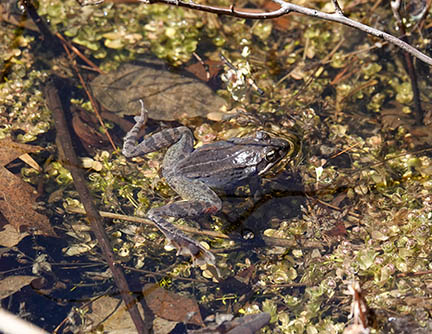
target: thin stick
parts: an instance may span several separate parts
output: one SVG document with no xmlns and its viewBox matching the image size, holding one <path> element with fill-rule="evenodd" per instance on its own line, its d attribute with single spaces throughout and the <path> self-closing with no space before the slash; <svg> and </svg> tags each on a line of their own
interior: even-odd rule
<svg viewBox="0 0 432 334">
<path fill-rule="evenodd" d="M 396 46 L 409 53 L 413 56 L 432 66 L 432 58 L 426 55 L 402 40 L 390 34 L 350 19 L 342 14 L 336 9 L 336 13 L 327 13 L 294 4 L 281 0 L 271 0 L 281 6 L 279 9 L 273 11 L 257 13 L 244 10 L 239 10 L 232 7 L 220 7 L 198 4 L 191 1 L 171 0 L 137 0 L 137 2 L 141 2 L 149 4 L 158 3 L 163 3 L 169 5 L 177 6 L 212 13 L 250 19 L 270 19 L 279 17 L 293 12 L 329 21 L 340 23 L 351 27 L 382 39 Z"/>
<path fill-rule="evenodd" d="M 332 2 L 335 8 L 335 12 L 339 15 L 340 15 L 344 16 L 343 12 L 337 0 L 332 0 Z"/>
<path fill-rule="evenodd" d="M 113 149 L 114 150 L 118 149 L 117 148 L 100 114 L 97 104 L 93 98 L 93 96 L 90 92 L 86 83 L 77 67 L 76 62 L 75 62 L 69 49 L 67 44 L 63 42 L 63 39 L 61 39 L 62 44 L 64 49 L 67 54 L 70 63 L 74 69 L 77 76 L 85 92 L 88 97 L 99 123 L 101 126 Z"/>
<path fill-rule="evenodd" d="M 290 248 L 297 247 L 301 246 L 301 247 L 309 249 L 314 248 L 321 248 L 323 247 L 322 243 L 310 240 L 302 241 L 300 240 L 297 244 L 297 241 L 286 239 L 263 236 L 261 236 L 266 246 L 274 246 Z M 151 220 L 144 218 L 112 213 L 111 212 L 99 211 L 99 213 L 102 217 L 107 218 L 124 220 L 147 225 L 152 226 L 156 226 Z M 176 225 L 177 228 L 185 232 L 199 235 L 203 235 L 215 238 L 228 239 L 232 239 L 229 235 L 218 232 L 206 230 L 199 230 L 192 227 L 181 225 Z M 78 208 L 69 208 L 68 211 L 75 213 L 83 214 L 86 212 L 82 209 Z"/>
<path fill-rule="evenodd" d="M 79 194 L 92 228 L 92 230 L 97 239 L 103 255 L 109 267 L 122 298 L 139 334 L 149 334 L 149 329 L 144 322 L 137 308 L 137 301 L 133 298 L 123 271 L 116 261 L 107 235 L 103 227 L 103 219 L 99 214 L 94 204 L 94 200 L 87 187 L 85 177 L 75 153 L 62 106 L 56 87 L 52 80 L 47 83 L 45 92 L 48 108 L 52 111 L 57 132 L 57 137 L 64 153 L 63 164 L 71 172 L 74 182 L 75 187 Z"/>
<path fill-rule="evenodd" d="M 63 37 L 59 32 L 56 32 L 55 35 L 57 38 L 61 40 L 63 44 L 66 44 L 69 49 L 73 52 L 86 63 L 88 64 L 90 69 L 100 74 L 104 74 L 104 72 L 93 62 L 87 57 L 77 48 L 70 42 Z"/>
<path fill-rule="evenodd" d="M 222 7 L 212 6 L 195 3 L 191 1 L 171 0 L 76 0 L 83 6 L 100 4 L 105 2 L 126 3 L 143 3 L 147 4 L 162 3 L 169 5 L 182 7 L 221 15 L 225 15 L 249 19 L 268 19 L 277 18 L 290 13 L 294 12 L 308 16 L 343 24 L 377 37 L 383 39 L 409 53 L 413 56 L 432 66 L 432 58 L 426 55 L 402 40 L 392 35 L 348 18 L 343 13 L 337 1 L 338 0 L 331 0 L 335 7 L 335 13 L 327 13 L 290 3 L 283 0 L 271 0 L 281 6 L 279 9 L 268 12 L 251 12 L 246 9 L 242 10 L 235 9 L 234 5 L 227 7 Z"/>
<path fill-rule="evenodd" d="M 403 51 L 403 58 L 404 66 L 410 78 L 411 88 L 412 88 L 414 105 L 416 122 L 419 126 L 423 121 L 423 110 L 421 106 L 420 97 L 420 92 L 418 86 L 417 75 L 414 66 L 412 58 L 406 51 Z M 391 1 L 391 7 L 395 18 L 402 36 L 401 38 L 405 41 L 407 41 L 407 37 L 406 32 L 405 25 L 401 16 L 400 15 L 400 0 Z"/>
</svg>

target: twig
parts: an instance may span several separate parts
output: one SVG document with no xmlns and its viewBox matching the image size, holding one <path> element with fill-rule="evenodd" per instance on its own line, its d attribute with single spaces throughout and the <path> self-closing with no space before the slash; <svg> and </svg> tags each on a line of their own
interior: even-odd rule
<svg viewBox="0 0 432 334">
<path fill-rule="evenodd" d="M 58 32 L 56 32 L 55 35 L 58 39 L 60 39 L 62 43 L 67 45 L 67 47 L 86 63 L 87 63 L 91 70 L 96 72 L 100 74 L 104 74 L 104 72 L 93 62 L 84 55 L 83 55 L 79 49 L 75 47 L 72 43 L 67 40 Z"/>
<path fill-rule="evenodd" d="M 404 277 L 408 277 L 421 276 L 428 275 L 432 274 L 432 270 L 425 270 L 427 271 L 410 272 L 403 273 L 399 273 L 395 276 L 399 278 Z"/>
<path fill-rule="evenodd" d="M 340 23 L 351 27 L 377 37 L 383 39 L 409 53 L 413 56 L 432 66 L 432 58 L 426 55 L 402 40 L 390 34 L 350 19 L 344 15 L 339 5 L 336 0 L 332 0 L 335 7 L 335 13 L 327 13 L 290 3 L 283 0 L 271 0 L 281 6 L 279 9 L 268 12 L 251 12 L 246 9 L 242 10 L 235 9 L 233 5 L 229 7 L 224 7 L 212 6 L 195 3 L 191 1 L 173 0 L 125 0 L 121 1 L 117 0 L 76 0 L 83 6 L 100 4 L 106 2 L 111 2 L 120 3 L 124 2 L 133 3 L 143 3 L 147 4 L 162 3 L 169 5 L 182 7 L 221 15 L 225 15 L 249 19 L 270 19 L 279 17 L 293 12 L 329 21 Z"/>
<path fill-rule="evenodd" d="M 344 16 L 343 12 L 337 0 L 332 0 L 332 2 L 335 8 L 335 12 L 339 15 L 340 15 Z"/>
<path fill-rule="evenodd" d="M 334 159 L 339 156 L 347 152 L 352 150 L 352 149 L 360 144 L 360 142 L 358 142 L 354 144 L 336 153 L 329 158 L 329 160 L 332 159 Z"/>
<path fill-rule="evenodd" d="M 23 0 L 22 3 L 28 15 L 32 20 L 39 30 L 44 39 L 44 42 L 48 43 L 51 51 L 56 53 L 62 51 L 62 45 L 58 39 L 53 35 L 49 27 L 46 23 L 38 14 L 36 9 L 31 0 Z"/>
<path fill-rule="evenodd" d="M 143 321 L 136 305 L 137 301 L 132 296 L 125 277 L 121 267 L 116 263 L 108 237 L 103 227 L 103 220 L 93 203 L 93 199 L 86 185 L 86 181 L 84 175 L 77 157 L 76 157 L 61 103 L 56 86 L 52 80 L 47 83 L 45 92 L 48 108 L 52 111 L 57 132 L 57 137 L 62 147 L 64 153 L 63 162 L 64 166 L 69 169 L 74 180 L 75 187 L 79 194 L 86 211 L 88 220 L 90 221 L 92 229 L 98 241 L 99 246 L 105 259 L 109 266 L 118 289 L 136 327 L 139 334 L 145 334 L 149 333 L 148 326 Z"/>
<path fill-rule="evenodd" d="M 266 246 L 274 246 L 290 248 L 302 246 L 300 247 L 310 249 L 313 248 L 321 248 L 323 247 L 322 243 L 309 240 L 301 241 L 298 242 L 294 240 L 262 236 L 263 241 Z M 111 212 L 99 211 L 99 213 L 102 217 L 107 218 L 124 220 L 148 225 L 152 226 L 156 226 L 151 220 L 144 218 L 112 213 Z M 192 227 L 181 225 L 175 226 L 180 230 L 189 233 L 200 235 L 205 235 L 211 237 L 225 239 L 232 239 L 229 235 L 218 232 L 206 230 L 199 230 Z M 75 213 L 83 214 L 86 212 L 79 208 L 69 208 L 68 211 Z"/>
<path fill-rule="evenodd" d="M 105 218 L 116 219 L 133 222 L 136 223 L 143 224 L 156 227 L 153 221 L 146 218 L 125 215 L 119 214 L 103 211 L 99 211 L 100 215 Z M 226 239 L 231 239 L 229 235 L 218 232 L 206 230 L 199 230 L 192 227 L 182 225 L 178 225 L 177 228 L 185 232 L 200 235 L 210 236 L 210 237 Z M 85 211 L 79 208 L 68 208 L 68 211 L 74 213 L 85 214 Z"/>
<path fill-rule="evenodd" d="M 168 5 L 183 7 L 196 10 L 218 14 L 250 19 L 269 19 L 276 18 L 294 12 L 308 16 L 343 24 L 377 37 L 383 39 L 409 53 L 413 56 L 432 66 L 432 58 L 426 55 L 402 40 L 388 33 L 353 20 L 343 15 L 341 10 L 336 9 L 335 13 L 327 13 L 290 3 L 280 0 L 271 0 L 281 6 L 279 9 L 273 11 L 257 13 L 244 10 L 239 10 L 232 7 L 220 7 L 198 4 L 190 1 L 172 0 L 138 0 L 136 1 L 149 4 L 158 3 L 164 3 Z"/>
<path fill-rule="evenodd" d="M 85 92 L 88 97 L 94 111 L 96 117 L 111 145 L 114 150 L 118 149 L 117 148 L 102 118 L 96 103 L 93 97 L 88 88 L 87 84 L 84 80 L 73 58 L 68 46 L 64 41 L 64 39 L 60 39 L 62 43 L 64 49 L 68 57 L 70 63 L 74 69 L 77 76 Z"/>
<path fill-rule="evenodd" d="M 329 203 L 323 201 L 317 198 L 311 197 L 312 196 L 307 196 L 308 199 L 322 205 L 336 211 L 341 212 L 342 210 L 342 209 Z M 353 218 L 358 221 L 361 217 L 362 216 L 358 214 L 351 211 L 348 211 L 347 214 Z"/>
<path fill-rule="evenodd" d="M 422 124 L 423 118 L 423 111 L 421 106 L 420 97 L 420 92 L 418 86 L 417 77 L 412 58 L 406 51 L 403 51 L 403 58 L 404 66 L 410 78 L 411 88 L 412 88 L 414 105 L 416 122 L 418 125 Z M 407 37 L 406 32 L 405 25 L 400 15 L 400 0 L 391 1 L 391 8 L 404 41 L 407 41 Z"/>
<path fill-rule="evenodd" d="M 101 117 L 95 102 L 90 93 L 85 82 L 77 68 L 70 51 L 71 50 L 75 53 L 95 70 L 97 71 L 97 66 L 83 55 L 58 33 L 54 35 L 50 30 L 49 26 L 46 23 L 38 14 L 31 0 L 24 0 L 23 4 L 32 20 L 36 25 L 44 38 L 49 42 L 49 47 L 55 54 L 60 54 L 63 49 L 68 54 L 68 58 L 88 96 L 99 122 L 114 150 L 118 149 L 117 148 L 112 139 Z M 58 49 L 58 50 L 52 50 L 53 48 Z"/>
<path fill-rule="evenodd" d="M 398 47 L 430 65 L 432 65 L 432 58 L 429 57 L 402 40 L 392 35 L 377 29 L 373 28 L 361 23 L 340 15 L 336 13 L 330 14 L 288 3 L 282 0 L 272 0 L 280 5 L 281 5 L 281 9 L 284 9 L 286 13 L 295 12 L 314 17 L 318 18 L 343 24 L 349 26 L 385 40 L 394 45 L 398 46 Z"/>
</svg>

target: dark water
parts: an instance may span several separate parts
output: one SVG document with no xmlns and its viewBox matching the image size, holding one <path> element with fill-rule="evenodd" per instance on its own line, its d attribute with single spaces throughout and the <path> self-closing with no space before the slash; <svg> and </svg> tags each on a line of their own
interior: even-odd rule
<svg viewBox="0 0 432 334">
<path fill-rule="evenodd" d="M 124 63 L 160 58 L 157 63 L 168 73 L 184 74 L 188 81 L 200 75 L 187 67 L 197 62 L 190 52 L 195 49 L 201 58 L 216 61 L 214 78 L 207 83 L 237 115 L 229 121 L 225 111 L 216 117 L 183 99 L 185 95 L 166 94 L 170 118 L 152 117 L 147 131 L 183 124 L 191 128 L 199 142 L 245 135 L 260 128 L 285 139 L 294 133 L 301 142 L 298 155 L 282 162 L 280 173 L 264 179 L 262 197 L 252 199 L 246 186 L 223 196 L 224 207 L 218 218 L 205 218 L 189 222 L 191 226 L 227 233 L 231 241 L 200 236 L 214 250 L 221 275 L 219 282 L 211 281 L 215 273 L 192 267 L 189 259 L 164 249 L 164 240 L 154 228 L 117 219 L 105 219 L 105 227 L 117 259 L 125 268 L 130 290 L 139 296 L 142 285 L 155 282 L 174 292 L 190 296 L 198 302 L 203 316 L 218 313 L 246 314 L 261 311 L 271 312 L 275 319 L 263 332 L 298 333 L 311 332 L 342 333 L 349 320 L 351 297 L 344 292 L 352 279 L 361 282 L 367 304 L 376 311 L 376 332 L 389 333 L 397 322 L 400 331 L 423 330 L 430 324 L 429 303 L 432 200 L 430 196 L 432 168 L 430 128 L 431 84 L 430 65 L 414 60 L 423 114 L 417 113 L 410 79 L 399 49 L 351 28 L 294 14 L 277 21 L 245 21 L 156 5 L 105 5 L 81 9 L 73 0 L 52 5 L 42 0 L 37 10 L 52 32 L 58 31 L 103 71 L 109 72 Z M 58 162 L 55 129 L 43 92 L 50 74 L 60 78 L 59 92 L 71 126 L 77 155 L 92 159 L 94 164 L 85 171 L 99 210 L 142 217 L 150 207 L 164 205 L 179 198 L 158 174 L 163 153 L 154 154 L 139 163 L 128 161 L 114 151 L 91 111 L 91 105 L 75 72 L 77 68 L 87 85 L 98 75 L 74 53 L 78 66 L 74 69 L 56 38 L 52 40 L 42 36 L 26 14 L 11 1 L 2 2 L 0 104 L 0 136 L 44 147 L 43 152 L 31 154 L 43 170 L 37 173 L 18 159 L 5 166 L 38 190 L 39 211 L 47 216 L 58 237 L 35 236 L 33 231 L 10 249 L 3 246 L 0 261 L 1 279 L 19 275 L 32 275 L 38 279 L 3 299 L 1 306 L 51 332 L 71 313 L 74 320 L 65 323 L 58 333 L 79 332 L 88 314 L 78 315 L 97 295 L 119 297 L 111 277 L 105 274 L 107 266 L 82 215 L 64 210 L 76 205 L 78 199 L 70 175 Z M 390 6 L 346 1 L 344 11 L 348 17 L 398 36 Z M 430 19 L 419 22 L 417 13 L 423 2 L 415 2 L 416 6 L 403 6 L 409 29 L 421 22 L 419 30 L 413 30 L 408 42 L 430 55 Z M 116 146 L 120 148 L 125 131 L 132 123 L 132 117 L 113 110 L 115 115 L 102 114 Z M 35 263 L 43 256 L 52 269 L 35 270 Z M 307 5 L 331 11 L 330 1 Z M 238 70 L 228 83 L 220 79 L 231 70 Z M 72 247 L 80 249 L 81 255 L 65 255 Z M 122 97 L 123 107 L 139 97 Z M 152 95 L 152 81 L 141 88 Z M 260 3 L 248 2 L 247 7 L 260 8 Z M 233 64 L 220 61 L 220 52 Z M 241 75 L 254 80 L 241 83 Z M 5 216 L 2 226 L 12 224 Z M 127 86 L 122 88 L 127 93 L 133 90 Z"/>
</svg>

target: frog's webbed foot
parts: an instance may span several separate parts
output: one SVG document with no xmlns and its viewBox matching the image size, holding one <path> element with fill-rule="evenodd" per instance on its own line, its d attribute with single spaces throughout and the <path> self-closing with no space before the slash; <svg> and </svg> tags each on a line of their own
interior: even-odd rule
<svg viewBox="0 0 432 334">
<path fill-rule="evenodd" d="M 215 266 L 215 256 L 210 251 L 206 249 L 194 240 L 189 238 L 185 235 L 181 236 L 178 235 L 174 238 L 170 238 L 165 234 L 171 245 L 173 245 L 177 250 L 177 255 L 190 256 L 192 260 L 194 266 L 200 266 L 206 264 L 210 265 Z"/>
<path fill-rule="evenodd" d="M 147 217 L 154 222 L 158 228 L 165 236 L 169 240 L 170 244 L 174 246 L 177 250 L 177 255 L 191 256 L 194 265 L 200 266 L 204 264 L 215 266 L 215 257 L 212 252 L 211 252 L 205 248 L 195 240 L 189 237 L 170 223 L 161 217 L 161 216 L 154 214 L 151 209 Z"/>
<path fill-rule="evenodd" d="M 141 153 L 137 152 L 136 145 L 138 134 L 143 126 L 147 123 L 148 117 L 148 113 L 144 106 L 143 100 L 139 100 L 141 104 L 141 113 L 139 116 L 135 116 L 134 119 L 136 123 L 133 127 L 129 130 L 124 138 L 124 142 L 122 150 L 122 154 L 127 157 L 132 157 Z"/>
<path fill-rule="evenodd" d="M 148 112 L 145 108 L 143 100 L 140 99 L 139 101 L 141 105 L 141 111 L 139 116 L 135 116 L 134 119 L 136 123 L 136 126 L 142 127 L 143 126 L 147 123 L 148 119 Z"/>
</svg>

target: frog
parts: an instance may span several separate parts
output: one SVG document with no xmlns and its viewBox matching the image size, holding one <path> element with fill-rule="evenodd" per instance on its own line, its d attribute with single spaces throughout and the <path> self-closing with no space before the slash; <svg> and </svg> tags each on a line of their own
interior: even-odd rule
<svg viewBox="0 0 432 334">
<path fill-rule="evenodd" d="M 192 219 L 203 215 L 213 215 L 222 209 L 222 201 L 215 190 L 230 190 L 239 182 L 264 175 L 284 158 L 293 148 L 292 142 L 278 137 L 273 137 L 264 131 L 257 131 L 252 136 L 244 137 L 237 137 L 226 140 L 217 141 L 194 148 L 194 137 L 192 132 L 187 126 L 180 126 L 161 130 L 138 142 L 138 135 L 141 129 L 146 125 L 148 118 L 148 113 L 141 99 L 141 112 L 139 116 L 134 116 L 135 124 L 127 133 L 124 138 L 122 153 L 126 158 L 144 156 L 148 153 L 167 148 L 162 164 L 162 175 L 170 187 L 180 196 L 181 200 L 156 208 L 152 208 L 147 212 L 146 217 L 151 220 L 177 250 L 177 255 L 191 256 L 193 265 L 200 265 L 204 264 L 215 265 L 215 257 L 212 252 L 177 228 L 166 219 L 168 217 Z"/>
</svg>

